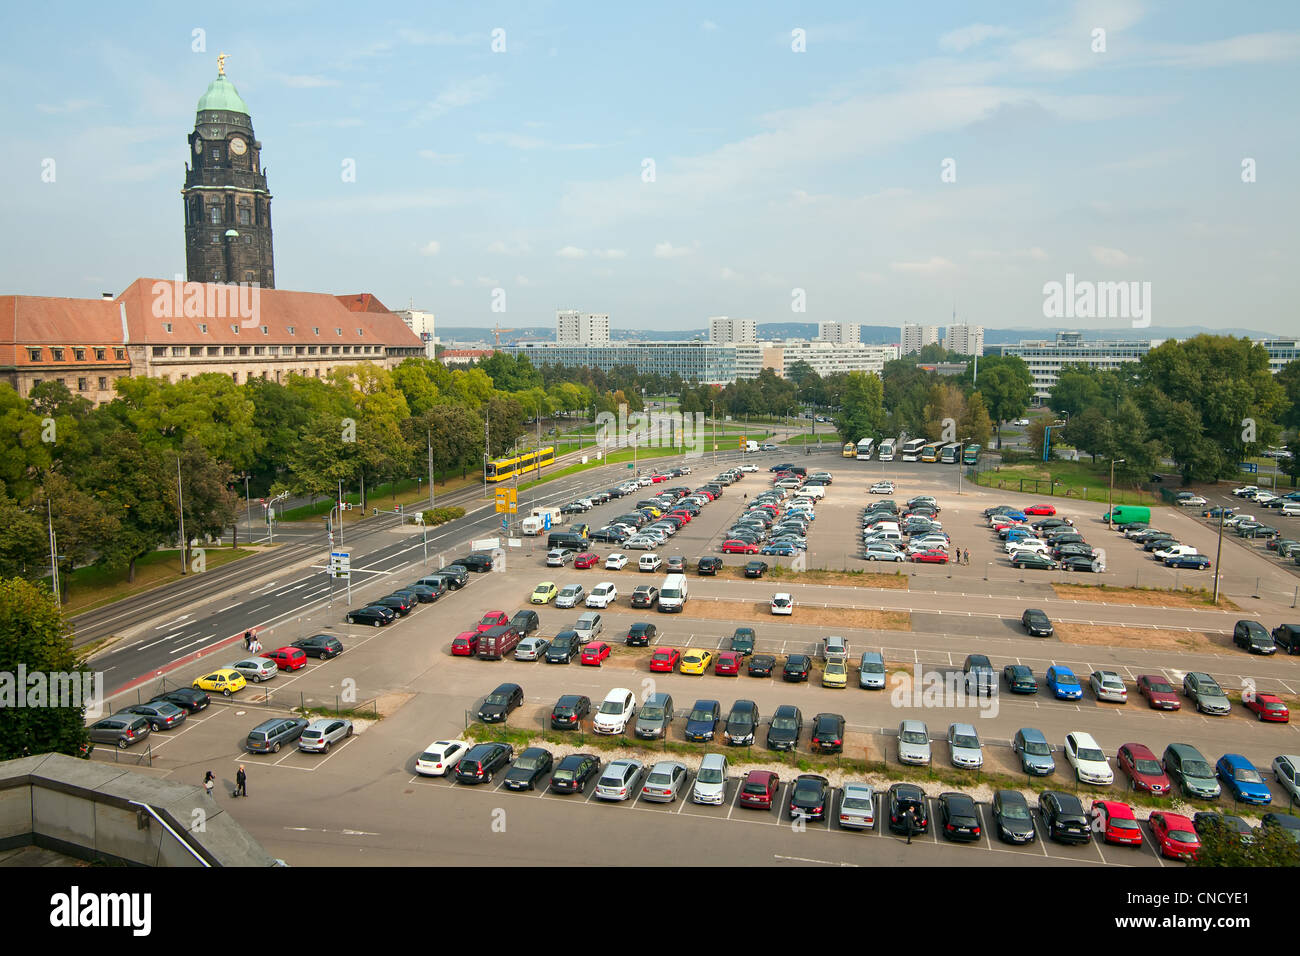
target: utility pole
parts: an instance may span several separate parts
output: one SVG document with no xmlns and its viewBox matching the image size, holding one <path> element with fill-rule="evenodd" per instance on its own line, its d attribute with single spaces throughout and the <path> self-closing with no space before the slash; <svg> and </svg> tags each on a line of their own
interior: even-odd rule
<svg viewBox="0 0 1300 956">
<path fill-rule="evenodd" d="M 249 492 L 249 475 L 245 472 L 244 478 L 246 489 L 246 521 L 250 543 L 252 539 L 251 520 L 251 502 Z"/>
<path fill-rule="evenodd" d="M 181 460 L 178 454 L 177 461 L 178 495 L 178 506 L 180 526 L 181 558 L 181 572 L 183 576 L 187 571 L 187 549 L 183 518 L 183 495 L 181 477 Z"/>
<path fill-rule="evenodd" d="M 963 464 L 964 451 L 967 444 L 971 441 L 971 436 L 961 442 L 961 447 L 958 452 L 956 461 L 957 471 L 956 494 L 960 495 L 961 477 L 961 471 Z"/>
<path fill-rule="evenodd" d="M 56 537 L 52 523 L 52 507 L 50 501 L 47 497 L 47 517 L 51 563 L 53 596 L 57 607 L 61 604 L 61 596 L 57 564 L 57 552 Z"/>
<path fill-rule="evenodd" d="M 429 506 L 431 510 L 435 507 L 434 474 L 433 469 L 433 460 L 431 442 L 431 428 L 427 432 L 427 455 L 429 491 Z"/>
<path fill-rule="evenodd" d="M 1219 509 L 1218 538 L 1216 550 L 1216 556 L 1213 570 L 1214 574 L 1213 604 L 1217 606 L 1220 588 L 1220 562 L 1222 546 L 1224 522 L 1224 509 L 1221 505 Z"/>
<path fill-rule="evenodd" d="M 1126 460 L 1122 459 L 1116 460 L 1112 459 L 1110 469 L 1110 481 L 1108 493 L 1108 504 L 1107 513 L 1108 529 L 1113 529 L 1112 505 L 1113 497 L 1114 471 L 1115 465 L 1119 463 L 1125 463 Z"/>
</svg>

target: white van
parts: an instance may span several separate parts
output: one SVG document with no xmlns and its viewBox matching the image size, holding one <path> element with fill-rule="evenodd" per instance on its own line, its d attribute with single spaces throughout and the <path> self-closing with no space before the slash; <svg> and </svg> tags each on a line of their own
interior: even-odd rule
<svg viewBox="0 0 1300 956">
<path fill-rule="evenodd" d="M 750 453 L 759 451 L 759 443 L 751 440 L 747 440 L 745 450 Z"/>
<path fill-rule="evenodd" d="M 544 524 L 542 517 L 531 516 L 523 519 L 520 523 L 520 529 L 522 534 L 528 536 L 536 536 L 542 532 Z"/>
<path fill-rule="evenodd" d="M 797 495 L 819 499 L 824 499 L 826 490 L 824 486 L 818 485 L 804 485 L 797 490 Z"/>
<path fill-rule="evenodd" d="M 658 570 L 662 565 L 662 560 L 658 554 L 652 552 L 643 555 L 639 558 L 638 565 L 639 571 L 644 572 L 653 572 Z"/>
<path fill-rule="evenodd" d="M 659 612 L 681 612 L 688 598 L 688 580 L 685 574 L 675 573 L 666 576 L 660 589 L 658 606 Z"/>
</svg>

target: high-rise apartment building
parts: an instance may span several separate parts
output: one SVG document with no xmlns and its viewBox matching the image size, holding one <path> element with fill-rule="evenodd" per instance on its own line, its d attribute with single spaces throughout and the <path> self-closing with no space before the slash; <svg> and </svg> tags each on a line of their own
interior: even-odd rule
<svg viewBox="0 0 1300 956">
<path fill-rule="evenodd" d="M 608 314 L 582 313 L 574 310 L 556 312 L 556 344 L 579 345 L 607 345 L 610 341 L 610 322 Z"/>
<path fill-rule="evenodd" d="M 983 355 L 984 341 L 984 328 L 980 326 L 960 325 L 955 324 L 948 327 L 943 342 L 944 349 L 963 355 Z"/>
<path fill-rule="evenodd" d="M 861 343 L 861 325 L 858 323 L 820 322 L 818 340 L 845 345 Z"/>
<path fill-rule="evenodd" d="M 927 345 L 939 343 L 939 327 L 931 325 L 926 326 L 906 324 L 902 326 L 901 348 L 900 350 L 903 355 L 918 351 Z"/>
<path fill-rule="evenodd" d="M 709 341 L 714 344 L 723 345 L 742 343 L 753 343 L 756 339 L 756 322 L 751 319 L 735 319 L 725 316 L 709 318 Z"/>
</svg>

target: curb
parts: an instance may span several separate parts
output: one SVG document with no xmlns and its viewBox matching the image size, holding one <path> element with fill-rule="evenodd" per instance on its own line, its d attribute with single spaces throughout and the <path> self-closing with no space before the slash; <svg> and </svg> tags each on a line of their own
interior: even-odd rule
<svg viewBox="0 0 1300 956">
<path fill-rule="evenodd" d="M 214 644 L 184 656 L 162 668 L 157 669 L 147 674 L 136 677 L 124 685 L 111 691 L 107 696 L 111 699 L 129 691 L 149 681 L 163 676 L 179 668 L 200 660 L 204 657 L 233 643 L 242 640 L 244 632 L 240 632 Z M 258 629 L 253 629 L 255 634 L 264 633 Z M 268 634 L 273 633 L 274 628 L 263 632 Z"/>
</svg>

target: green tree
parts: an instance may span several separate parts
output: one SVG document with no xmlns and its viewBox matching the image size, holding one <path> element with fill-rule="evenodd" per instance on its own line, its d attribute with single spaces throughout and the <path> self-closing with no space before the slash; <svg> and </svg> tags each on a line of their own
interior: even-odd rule
<svg viewBox="0 0 1300 956">
<path fill-rule="evenodd" d="M 0 577 L 13 577 L 36 578 L 48 571 L 48 537 L 46 527 L 31 507 L 21 507 L 18 502 L 9 497 L 0 482 Z"/>
<path fill-rule="evenodd" d="M 1101 384 L 1094 367 L 1084 364 L 1065 364 L 1060 370 L 1056 384 L 1049 389 L 1049 406 L 1059 414 L 1066 415 L 1072 419 L 1082 413 L 1084 409 L 1100 404 L 1102 394 Z"/>
<path fill-rule="evenodd" d="M 979 391 L 975 391 L 967 398 L 965 412 L 959 423 L 958 429 L 964 439 L 967 435 L 972 443 L 977 443 L 984 447 L 991 438 L 993 431 L 992 422 L 982 395 Z"/>
<path fill-rule="evenodd" d="M 840 414 L 835 419 L 835 425 L 841 442 L 856 442 L 865 437 L 880 437 L 885 421 L 883 401 L 883 384 L 881 378 L 873 373 L 856 371 L 847 373 L 844 384 Z"/>
<path fill-rule="evenodd" d="M 997 448 L 1001 448 L 1000 428 L 1002 423 L 1023 415 L 1033 396 L 1032 375 L 1026 363 L 1019 356 L 1007 357 L 990 356 L 980 363 L 977 386 L 983 396 L 997 436 Z M 964 380 L 968 381 L 973 369 L 968 367 Z"/>
<path fill-rule="evenodd" d="M 27 404 L 9 384 L 0 382 L 0 450 L 0 481 L 20 500 L 30 494 L 35 487 L 40 475 L 51 466 L 51 443 L 44 441 L 46 429 L 41 417 L 30 410 Z"/>
<path fill-rule="evenodd" d="M 234 477 L 226 463 L 213 457 L 202 443 L 193 437 L 187 439 L 179 456 L 185 533 L 187 540 L 181 543 L 184 568 L 190 568 L 190 540 L 218 539 L 224 530 L 234 525 L 239 510 L 237 497 L 231 487 Z"/>
<path fill-rule="evenodd" d="M 1200 836 L 1200 847 L 1193 865 L 1202 868 L 1233 867 L 1294 867 L 1300 865 L 1300 846 L 1286 829 L 1279 826 L 1261 826 L 1254 829 L 1249 840 L 1243 840 L 1236 830 L 1222 825 L 1207 828 Z"/>
<path fill-rule="evenodd" d="M 83 688 L 89 689 L 90 669 L 77 659 L 72 643 L 72 631 L 47 589 L 24 580 L 13 578 L 0 581 L 0 674 L 16 675 L 21 664 L 28 673 L 79 675 Z M 47 700 L 47 706 L 33 706 L 30 698 L 26 707 L 0 707 L 0 760 L 15 759 L 27 753 L 36 754 L 54 752 L 77 756 L 88 742 L 84 706 L 51 707 L 57 700 Z"/>
</svg>

